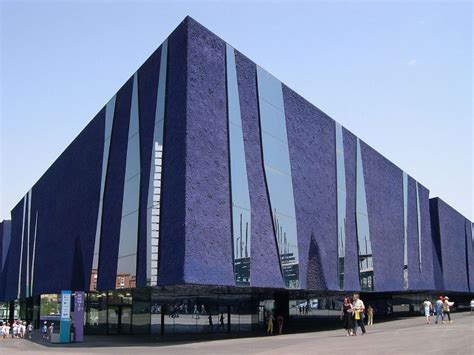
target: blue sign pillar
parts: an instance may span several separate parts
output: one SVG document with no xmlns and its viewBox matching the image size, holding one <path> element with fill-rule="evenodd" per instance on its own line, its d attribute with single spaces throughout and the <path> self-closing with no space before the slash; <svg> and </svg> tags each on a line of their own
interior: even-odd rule
<svg viewBox="0 0 474 355">
<path fill-rule="evenodd" d="M 61 292 L 61 308 L 60 331 L 60 343 L 70 343 L 70 327 L 71 319 L 70 321 L 71 299 L 71 291 L 67 290 Z"/>
</svg>

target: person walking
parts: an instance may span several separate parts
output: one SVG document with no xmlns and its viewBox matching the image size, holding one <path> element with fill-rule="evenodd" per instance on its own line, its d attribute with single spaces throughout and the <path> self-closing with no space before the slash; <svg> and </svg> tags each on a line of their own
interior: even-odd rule
<svg viewBox="0 0 474 355">
<path fill-rule="evenodd" d="M 212 332 L 213 330 L 213 322 L 212 315 L 209 311 L 208 318 L 208 331 Z"/>
<path fill-rule="evenodd" d="M 436 300 L 435 307 L 435 314 L 436 312 L 435 320 L 435 324 L 438 324 L 440 319 L 444 324 L 443 309 L 443 298 L 441 295 L 437 301 Z"/>
<path fill-rule="evenodd" d="M 273 322 L 274 318 L 272 313 L 269 313 L 267 319 L 267 335 L 273 335 Z"/>
<path fill-rule="evenodd" d="M 12 338 L 17 338 L 18 336 L 18 325 L 16 319 L 13 323 L 12 328 Z"/>
<path fill-rule="evenodd" d="M 51 324 L 48 329 L 48 340 L 52 342 L 52 336 L 54 332 L 54 323 L 51 323 Z"/>
<path fill-rule="evenodd" d="M 223 313 L 221 313 L 219 321 L 219 328 L 223 329 L 221 330 L 223 331 L 225 330 L 225 326 L 224 321 L 225 318 Z"/>
<path fill-rule="evenodd" d="M 30 322 L 27 327 L 29 339 L 32 339 L 33 326 L 34 325 Z"/>
<path fill-rule="evenodd" d="M 355 336 L 357 335 L 357 331 L 358 325 L 361 329 L 362 333 L 363 336 L 366 332 L 365 327 L 363 320 L 363 315 L 365 310 L 365 306 L 363 302 L 360 298 L 359 294 L 354 294 L 353 297 L 353 308 L 354 320 L 353 335 Z"/>
<path fill-rule="evenodd" d="M 373 325 L 373 321 L 374 309 L 370 304 L 367 309 L 368 323 L 369 326 Z"/>
<path fill-rule="evenodd" d="M 46 340 L 48 337 L 48 328 L 47 323 L 45 320 L 42 328 L 42 338 Z"/>
<path fill-rule="evenodd" d="M 429 324 L 431 323 L 431 316 L 432 304 L 427 297 L 423 303 L 424 310 L 424 314 L 426 319 L 426 323 Z"/>
<path fill-rule="evenodd" d="M 353 324 L 352 319 L 353 315 L 352 308 L 353 308 L 349 297 L 345 297 L 341 309 L 341 314 L 340 318 L 343 322 L 344 329 L 345 329 L 347 333 L 346 336 L 351 336 L 353 333 Z"/>
<path fill-rule="evenodd" d="M 279 328 L 279 334 L 282 334 L 284 323 L 284 317 L 281 315 L 280 314 L 277 318 L 277 320 Z"/>
<path fill-rule="evenodd" d="M 8 338 L 10 333 L 10 325 L 7 321 L 5 328 L 4 329 L 4 339 Z"/>
<path fill-rule="evenodd" d="M 443 309 L 443 318 L 445 318 L 447 317 L 449 321 L 449 323 L 453 323 L 452 322 L 450 314 L 451 310 L 450 307 L 454 305 L 454 302 L 449 302 L 449 298 L 447 295 L 445 298 L 444 296 Z M 443 325 L 445 323 L 444 319 L 443 321 Z"/>
</svg>

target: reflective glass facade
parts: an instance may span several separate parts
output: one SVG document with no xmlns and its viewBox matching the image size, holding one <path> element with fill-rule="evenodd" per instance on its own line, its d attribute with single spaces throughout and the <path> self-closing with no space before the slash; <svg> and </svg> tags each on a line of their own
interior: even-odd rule
<svg viewBox="0 0 474 355">
<path fill-rule="evenodd" d="M 231 208 L 232 220 L 233 250 L 235 282 L 239 286 L 250 286 L 250 254 L 251 232 L 251 211 L 250 200 L 247 177 L 247 173 L 240 107 L 234 49 L 230 46 L 226 45 L 227 110 L 228 114 L 229 148 L 230 160 L 232 210 Z"/>
<path fill-rule="evenodd" d="M 148 192 L 147 213 L 147 284 L 152 286 L 157 285 L 159 260 L 160 211 L 162 171 L 163 143 L 163 135 L 165 115 L 165 105 L 167 73 L 168 43 L 166 39 L 161 47 L 160 67 L 157 92 L 154 124 L 153 133 L 153 141 L 151 159 L 151 165 Z"/>
<path fill-rule="evenodd" d="M 261 140 L 263 152 L 264 170 L 273 219 L 273 226 L 280 259 L 280 264 L 285 285 L 288 288 L 299 288 L 299 264 L 297 231 L 290 160 L 283 98 L 282 83 L 261 68 L 257 66 L 257 80 L 259 113 L 261 133 Z"/>
<path fill-rule="evenodd" d="M 105 186 L 107 174 L 107 170 L 110 147 L 115 107 L 116 97 L 115 94 L 105 107 L 105 121 L 103 153 L 101 175 L 101 179 L 100 196 L 98 212 L 93 256 L 93 263 L 91 275 L 91 290 L 97 290 L 97 285 L 99 258 L 101 235 L 103 203 Z"/>
<path fill-rule="evenodd" d="M 408 289 L 408 175 L 403 171 L 403 201 L 404 223 L 404 267 L 403 269 L 404 289 Z"/>
<path fill-rule="evenodd" d="M 125 177 L 122 210 L 122 216 L 120 228 L 120 235 L 117 268 L 117 281 L 116 288 L 135 287 L 136 283 L 137 254 L 138 234 L 139 206 L 140 175 L 140 147 L 138 105 L 138 89 L 137 74 L 135 73 L 133 81 L 133 86 L 127 147 Z"/>
<path fill-rule="evenodd" d="M 419 189 L 418 182 L 415 183 L 416 189 L 416 202 L 417 222 L 417 227 L 418 247 L 418 256 L 419 270 L 421 273 L 422 269 L 422 246 L 421 225 L 421 217 L 420 208 Z"/>
<path fill-rule="evenodd" d="M 344 289 L 344 266 L 345 252 L 346 226 L 345 228 L 346 220 L 346 181 L 345 172 L 344 151 L 344 147 L 342 126 L 338 123 L 336 123 L 335 137 L 336 145 L 336 168 L 337 190 L 337 213 L 338 239 L 338 267 L 339 285 L 340 289 Z"/>
<path fill-rule="evenodd" d="M 367 205 L 363 164 L 360 143 L 359 139 L 357 139 L 357 154 L 356 177 L 356 214 L 357 236 L 359 270 L 359 273 L 361 290 L 366 291 L 374 290 L 374 277 L 372 248 L 369 227 L 369 219 L 367 209 Z"/>
</svg>

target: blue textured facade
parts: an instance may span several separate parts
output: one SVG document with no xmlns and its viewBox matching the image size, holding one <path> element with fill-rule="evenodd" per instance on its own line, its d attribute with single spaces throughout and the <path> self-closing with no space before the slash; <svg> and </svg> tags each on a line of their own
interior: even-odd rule
<svg viewBox="0 0 474 355">
<path fill-rule="evenodd" d="M 231 163 L 228 120 L 228 79 L 226 63 L 235 63 L 242 135 L 250 205 L 250 286 L 239 290 L 266 288 L 284 291 L 285 263 L 296 255 L 298 292 L 361 291 L 362 272 L 369 275 L 371 290 L 378 292 L 435 291 L 472 292 L 474 285 L 474 256 L 472 248 L 472 224 L 440 199 L 429 199 L 429 190 L 409 176 L 407 190 L 407 265 L 408 287 L 404 289 L 404 216 L 403 171 L 346 129 L 342 128 L 344 179 L 337 179 L 336 122 L 283 83 L 266 89 L 256 73 L 262 69 L 238 51 L 226 51 L 226 43 L 188 16 L 167 39 L 167 53 L 159 47 L 115 95 L 109 150 L 105 151 L 107 126 L 105 106 L 11 212 L 11 241 L 6 251 L 0 242 L 0 255 L 5 255 L 0 281 L 0 298 L 8 301 L 67 290 L 99 291 L 149 287 L 156 276 L 158 287 L 177 285 L 236 286 L 233 242 Z M 273 134 L 262 116 L 263 90 L 271 91 L 281 87 L 285 133 L 275 146 L 287 145 L 291 179 L 291 190 L 293 198 L 285 201 L 296 212 L 297 254 L 284 248 L 286 237 L 271 204 L 282 196 L 272 196 L 276 182 L 269 180 L 272 162 L 278 165 L 285 152 L 272 150 L 263 138 Z M 131 192 L 138 202 L 138 230 L 123 232 L 124 202 Z M 136 251 L 135 274 L 120 273 L 120 244 Z M 140 184 L 138 190 L 126 189 L 128 160 L 134 153 L 138 158 Z M 132 133 L 133 92 L 137 92 L 139 152 L 132 152 Z M 158 88 L 163 60 L 167 63 L 165 86 L 164 107 L 160 107 Z M 362 191 L 368 226 L 367 235 L 360 236 L 362 228 L 358 219 Z M 343 288 L 338 273 L 338 236 L 343 235 Z M 162 140 L 157 141 L 156 112 L 164 111 Z M 344 181 L 345 211 L 338 207 L 338 181 Z M 343 213 L 344 235 L 338 231 L 338 214 Z M 93 258 L 96 243 L 98 247 L 98 267 L 94 271 Z M 159 196 L 150 206 L 150 191 Z M 156 266 L 157 274 L 150 273 L 148 262 Z M 235 61 L 225 61 L 228 54 L 235 53 Z M 362 248 L 361 239 L 371 244 Z M 101 180 L 105 186 L 101 198 Z M 151 226 L 148 216 L 152 208 Z"/>
<path fill-rule="evenodd" d="M 472 224 L 467 219 L 442 200 L 438 198 L 434 198 L 430 200 L 430 207 L 432 216 L 433 230 L 433 243 L 436 251 L 434 254 L 437 273 L 436 286 L 448 291 L 469 292 L 470 276 L 472 269 L 472 238 L 466 227 Z M 467 241 L 471 241 L 469 246 Z"/>
</svg>

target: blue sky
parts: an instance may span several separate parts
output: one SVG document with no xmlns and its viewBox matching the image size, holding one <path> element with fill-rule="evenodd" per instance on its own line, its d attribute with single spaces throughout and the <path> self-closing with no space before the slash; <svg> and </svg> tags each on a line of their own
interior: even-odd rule
<svg viewBox="0 0 474 355">
<path fill-rule="evenodd" d="M 15 1 L 3 0 L 0 5 L 1 47 L 1 128 L 0 219 L 9 218 L 9 212 L 59 155 L 125 81 L 188 14 L 193 17 L 342 124 L 431 190 L 431 197 L 439 196 L 472 220 L 473 213 L 472 36 L 472 6 L 470 2 L 459 3 L 422 1 L 417 3 L 321 2 L 273 1 L 232 2 L 86 1 Z"/>
</svg>

